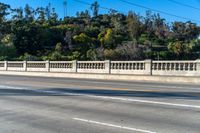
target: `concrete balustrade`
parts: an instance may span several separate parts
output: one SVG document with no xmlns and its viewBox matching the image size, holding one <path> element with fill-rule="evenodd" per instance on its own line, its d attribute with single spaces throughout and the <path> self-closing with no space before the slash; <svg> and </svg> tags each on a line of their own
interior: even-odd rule
<svg viewBox="0 0 200 133">
<path fill-rule="evenodd" d="M 178 75 L 183 76 L 200 76 L 200 67 L 199 62 L 200 64 L 199 60 L 195 60 L 197 61 L 153 61 L 152 64 L 152 75 L 163 75 L 180 76 Z"/>
<path fill-rule="evenodd" d="M 103 61 L 77 61 L 77 72 L 82 73 L 108 73 L 108 71 L 106 71 L 105 64 L 107 64 Z"/>
<path fill-rule="evenodd" d="M 113 74 L 124 74 L 149 75 L 162 75 L 183 76 L 200 76 L 200 60 L 188 61 L 154 61 L 150 60 L 138 61 L 112 61 L 108 60 L 104 61 L 78 61 L 74 60 L 76 61 L 1 61 L 0 64 L 0 71 L 11 71 L 44 72 L 63 72 L 84 73 L 92 73 Z"/>
<path fill-rule="evenodd" d="M 0 70 L 6 70 L 5 67 L 5 63 L 6 62 L 2 61 L 0 63 Z"/>
<path fill-rule="evenodd" d="M 73 61 L 50 61 L 49 71 L 50 70 L 52 72 L 75 72 L 75 70 L 73 68 Z"/>
<path fill-rule="evenodd" d="M 116 74 L 144 74 L 142 75 L 151 74 L 147 71 L 148 69 L 146 65 L 148 64 L 145 64 L 149 62 L 145 61 L 111 61 L 111 73 Z"/>
<path fill-rule="evenodd" d="M 5 69 L 9 71 L 24 71 L 24 65 L 23 61 L 7 61 L 6 63 L 5 61 L 5 66 L 6 68 Z"/>
<path fill-rule="evenodd" d="M 27 69 L 25 70 L 30 71 L 37 72 L 38 71 L 42 71 L 49 72 L 49 64 L 48 66 L 49 63 L 45 61 L 27 61 Z"/>
</svg>

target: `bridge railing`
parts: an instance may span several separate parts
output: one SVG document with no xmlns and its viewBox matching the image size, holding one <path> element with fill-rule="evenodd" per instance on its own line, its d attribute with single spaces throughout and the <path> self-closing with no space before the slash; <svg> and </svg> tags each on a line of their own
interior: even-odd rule
<svg viewBox="0 0 200 133">
<path fill-rule="evenodd" d="M 75 70 L 73 68 L 77 67 L 73 64 L 77 62 L 71 61 L 50 61 L 49 64 L 49 70 L 46 71 L 57 72 L 75 72 Z M 47 62 L 48 64 L 48 61 Z"/>
<path fill-rule="evenodd" d="M 200 75 L 199 66 L 199 62 L 200 64 L 199 60 L 195 60 L 197 61 L 153 61 L 152 64 L 152 74 L 155 75 L 177 75 L 192 76 L 196 76 L 194 75 L 198 76 Z"/>
<path fill-rule="evenodd" d="M 23 71 L 24 69 L 24 65 L 23 61 L 8 61 L 6 65 L 4 66 L 7 66 L 7 70 L 13 71 L 11 70 L 18 71 Z"/>
<path fill-rule="evenodd" d="M 116 74 L 142 74 L 147 75 L 151 74 L 150 66 L 151 62 L 151 60 L 146 60 L 142 61 L 111 61 L 111 67 L 110 65 L 111 73 Z"/>
<path fill-rule="evenodd" d="M 126 74 L 147 75 L 158 75 L 189 76 L 200 76 L 200 60 L 186 61 L 154 61 L 150 60 L 138 61 L 113 61 L 107 60 L 105 61 L 0 61 L 0 70 L 3 71 L 19 71 L 50 72 L 67 72 L 88 73 L 92 73 L 113 74 Z"/>
<path fill-rule="evenodd" d="M 107 69 L 106 63 L 108 62 L 106 61 L 78 61 L 77 64 L 77 72 L 84 73 L 109 73 Z"/>
<path fill-rule="evenodd" d="M 0 61 L 0 70 L 6 70 L 4 65 L 7 64 L 3 61 Z"/>
<path fill-rule="evenodd" d="M 27 63 L 23 65 L 27 67 L 23 69 L 26 69 L 26 71 L 47 71 L 47 69 L 48 69 L 46 65 L 46 61 L 28 61 L 23 63 Z"/>
</svg>

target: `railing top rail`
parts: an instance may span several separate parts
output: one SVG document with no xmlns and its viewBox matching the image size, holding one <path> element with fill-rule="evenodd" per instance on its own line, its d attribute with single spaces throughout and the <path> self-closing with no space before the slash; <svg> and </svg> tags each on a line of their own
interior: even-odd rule
<svg viewBox="0 0 200 133">
<path fill-rule="evenodd" d="M 111 63 L 145 63 L 147 61 L 143 60 L 145 61 L 111 61 Z"/>
<path fill-rule="evenodd" d="M 198 61 L 195 60 L 191 61 L 193 60 L 188 61 L 184 60 L 180 61 L 175 61 L 168 60 L 164 61 L 154 61 L 151 63 L 196 63 Z"/>
<path fill-rule="evenodd" d="M 23 63 L 23 61 L 9 61 L 6 63 Z"/>
<path fill-rule="evenodd" d="M 77 61 L 77 63 L 104 63 L 104 61 Z"/>
<path fill-rule="evenodd" d="M 73 61 L 50 61 L 50 63 L 73 63 Z"/>
<path fill-rule="evenodd" d="M 27 63 L 46 63 L 46 61 L 27 61 Z"/>
</svg>

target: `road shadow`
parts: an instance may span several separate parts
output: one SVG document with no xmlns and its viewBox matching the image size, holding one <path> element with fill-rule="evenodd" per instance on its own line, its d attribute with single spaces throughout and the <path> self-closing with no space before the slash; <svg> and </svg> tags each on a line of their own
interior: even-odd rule
<svg viewBox="0 0 200 133">
<path fill-rule="evenodd" d="M 84 94 L 100 96 L 114 96 L 129 97 L 133 97 L 152 98 L 162 98 L 181 99 L 185 99 L 200 100 L 200 92 L 189 92 L 169 91 L 166 92 L 162 91 L 138 91 L 114 90 L 96 89 L 80 89 L 62 88 L 51 88 L 47 89 L 41 89 L 29 90 L 11 89 L 0 89 L 0 96 L 81 96 L 78 94 Z M 69 94 L 74 94 L 72 95 Z"/>
</svg>

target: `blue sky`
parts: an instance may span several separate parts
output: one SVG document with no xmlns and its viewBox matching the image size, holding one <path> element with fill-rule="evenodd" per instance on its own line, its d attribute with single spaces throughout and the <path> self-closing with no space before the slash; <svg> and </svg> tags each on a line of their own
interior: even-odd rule
<svg viewBox="0 0 200 133">
<path fill-rule="evenodd" d="M 132 2 L 151 8 L 158 10 L 159 10 L 172 14 L 197 20 L 199 20 L 199 22 L 195 21 L 200 25 L 200 10 L 196 10 L 188 7 L 181 6 L 171 2 L 168 0 L 126 0 Z M 52 7 L 56 7 L 56 12 L 58 13 L 60 18 L 62 18 L 64 14 L 63 11 L 63 0 L 0 0 L 0 2 L 2 2 L 11 5 L 12 8 L 20 7 L 24 7 L 27 3 L 32 7 L 44 6 L 44 7 L 50 3 L 51 3 Z M 124 3 L 119 0 L 97 0 L 101 6 L 109 8 L 112 8 L 120 11 L 126 13 L 130 10 L 132 10 L 139 14 L 144 15 L 146 11 L 146 10 L 139 7 L 137 7 Z M 71 16 L 75 15 L 77 11 L 82 11 L 86 9 L 90 9 L 90 6 L 81 4 L 81 3 L 76 2 L 73 0 L 67 0 L 68 2 L 68 15 Z M 200 0 L 174 0 L 176 1 L 193 6 L 198 8 L 199 7 L 200 9 Z M 173 17 L 163 14 L 160 15 L 165 18 L 168 22 L 175 21 L 186 21 L 184 20 L 179 18 Z M 81 0 L 90 3 L 92 3 L 96 0 Z M 100 13 L 106 13 L 109 11 L 101 9 L 100 8 Z"/>
</svg>

